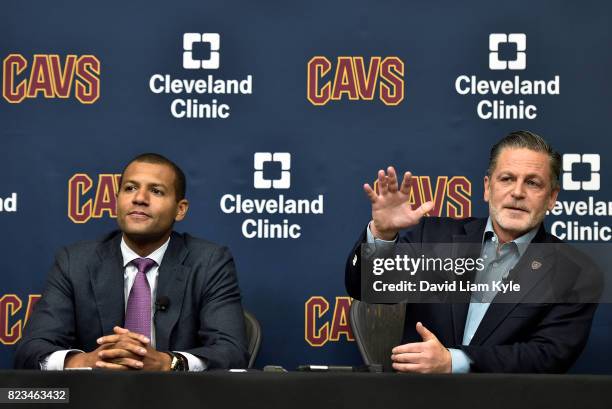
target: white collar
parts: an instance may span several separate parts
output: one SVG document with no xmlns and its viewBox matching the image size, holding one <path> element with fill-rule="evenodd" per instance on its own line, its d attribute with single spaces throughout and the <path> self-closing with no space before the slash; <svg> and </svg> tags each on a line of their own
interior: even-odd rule
<svg viewBox="0 0 612 409">
<path fill-rule="evenodd" d="M 123 237 L 122 236 L 120 247 L 123 259 L 123 266 L 125 267 L 134 260 L 141 257 L 128 246 Z M 161 246 L 150 254 L 144 257 L 154 260 L 158 266 L 160 266 L 165 253 L 167 249 L 169 244 L 170 238 Z"/>
</svg>

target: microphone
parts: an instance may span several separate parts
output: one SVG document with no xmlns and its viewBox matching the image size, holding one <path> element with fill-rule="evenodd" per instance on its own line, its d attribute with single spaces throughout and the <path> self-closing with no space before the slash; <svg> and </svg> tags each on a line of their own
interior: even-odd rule
<svg viewBox="0 0 612 409">
<path fill-rule="evenodd" d="M 155 302 L 155 307 L 156 311 L 165 311 L 169 308 L 170 304 L 170 300 L 167 296 L 163 295 L 160 295 L 162 296 L 158 296 Z"/>
</svg>

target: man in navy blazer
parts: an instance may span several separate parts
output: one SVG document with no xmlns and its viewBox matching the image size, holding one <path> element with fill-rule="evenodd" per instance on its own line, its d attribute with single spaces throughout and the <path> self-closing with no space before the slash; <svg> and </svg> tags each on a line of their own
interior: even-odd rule
<svg viewBox="0 0 612 409">
<path fill-rule="evenodd" d="M 539 136 L 527 131 L 516 131 L 501 140 L 492 148 L 487 175 L 484 179 L 484 200 L 489 203 L 489 219 L 472 218 L 461 220 L 422 217 L 434 207 L 430 201 L 413 210 L 409 204 L 411 175 L 407 171 L 400 186 L 393 167 L 379 171 L 376 191 L 366 184 L 364 189 L 372 203 L 372 220 L 349 255 L 346 267 L 345 282 L 348 293 L 358 300 L 361 296 L 361 244 L 369 242 L 383 247 L 395 243 L 410 243 L 417 247 L 422 243 L 451 243 L 460 245 L 464 254 L 470 257 L 484 256 L 486 271 L 494 276 L 498 265 L 500 278 L 513 277 L 520 280 L 523 293 L 544 294 L 550 291 L 551 282 L 541 278 L 552 274 L 560 267 L 574 278 L 580 274 L 581 288 L 591 303 L 529 303 L 516 299 L 505 299 L 509 295 L 496 293 L 492 303 L 478 301 L 468 293 L 461 303 L 407 303 L 402 344 L 392 349 L 393 367 L 396 371 L 426 373 L 499 372 L 549 373 L 567 371 L 582 351 L 587 340 L 601 287 L 601 275 L 595 270 L 584 269 L 560 251 L 561 241 L 546 232 L 542 224 L 546 211 L 554 207 L 559 189 L 558 180 L 562 158 Z"/>
<path fill-rule="evenodd" d="M 41 299 L 36 306 L 16 351 L 15 368 L 52 369 L 87 367 L 121 370 L 129 369 L 152 370 L 196 370 L 246 367 L 247 357 L 244 319 L 234 262 L 228 250 L 210 242 L 172 231 L 173 225 L 185 217 L 189 204 L 185 197 L 185 177 L 181 169 L 163 156 L 155 154 L 143 154 L 132 160 L 123 171 L 117 202 L 117 219 L 120 229 L 99 241 L 82 242 L 61 249 L 51 270 Z M 132 311 L 130 305 L 141 273 L 139 288 L 144 289 L 144 311 Z M 148 333 L 144 334 L 128 329 L 126 315 L 141 317 Z M 134 262 L 148 258 L 147 269 L 142 271 Z"/>
</svg>

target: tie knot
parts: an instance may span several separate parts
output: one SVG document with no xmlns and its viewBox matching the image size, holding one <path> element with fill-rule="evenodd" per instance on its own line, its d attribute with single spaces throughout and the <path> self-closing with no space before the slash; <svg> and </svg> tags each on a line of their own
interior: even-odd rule
<svg viewBox="0 0 612 409">
<path fill-rule="evenodd" d="M 137 258 L 132 261 L 132 262 L 137 268 L 139 273 L 140 272 L 141 272 L 145 274 L 149 271 L 151 267 L 152 267 L 157 263 L 153 260 L 148 258 Z"/>
</svg>

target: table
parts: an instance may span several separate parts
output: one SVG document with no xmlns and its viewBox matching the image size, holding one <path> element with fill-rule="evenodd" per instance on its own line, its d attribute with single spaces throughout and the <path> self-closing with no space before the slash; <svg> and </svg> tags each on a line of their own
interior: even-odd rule
<svg viewBox="0 0 612 409">
<path fill-rule="evenodd" d="M 162 408 L 257 408 L 274 409 L 307 408 L 311 409 L 334 408 L 398 408 L 508 409 L 547 408 L 553 409 L 574 408 L 612 408 L 612 376 L 586 375 L 517 375 L 495 374 L 427 375 L 381 373 L 269 373 L 263 372 L 229 373 L 225 371 L 214 371 L 203 373 L 164 373 L 89 371 L 49 372 L 12 370 L 0 372 L 0 388 L 69 387 L 69 404 L 0 404 L 0 409 L 7 407 L 22 409 L 48 407 L 61 408 L 145 408 L 149 409 Z"/>
</svg>

